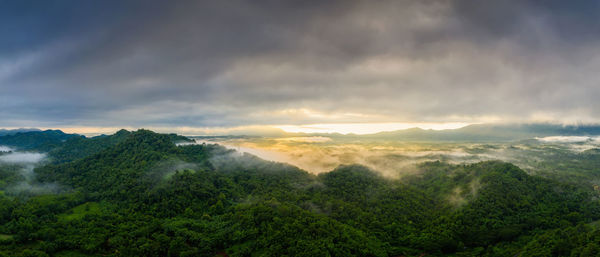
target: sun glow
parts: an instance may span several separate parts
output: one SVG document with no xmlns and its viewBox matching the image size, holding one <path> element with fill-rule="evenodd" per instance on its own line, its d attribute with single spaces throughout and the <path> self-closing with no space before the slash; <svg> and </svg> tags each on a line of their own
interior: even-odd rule
<svg viewBox="0 0 600 257">
<path fill-rule="evenodd" d="M 326 124 L 295 125 L 288 125 L 274 126 L 276 127 L 290 133 L 326 133 L 357 134 L 369 134 L 387 131 L 401 130 L 403 129 L 416 128 L 437 130 L 452 129 L 457 129 L 469 125 L 469 123 L 458 123 L 453 123 L 348 123 Z"/>
</svg>

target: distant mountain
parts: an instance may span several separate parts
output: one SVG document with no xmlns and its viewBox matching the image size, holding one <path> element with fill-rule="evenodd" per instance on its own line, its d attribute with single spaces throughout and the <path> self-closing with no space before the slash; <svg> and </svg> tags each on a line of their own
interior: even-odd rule
<svg viewBox="0 0 600 257">
<path fill-rule="evenodd" d="M 20 128 L 18 129 L 0 129 L 0 136 L 11 135 L 22 132 L 40 131 L 42 130 L 35 128 Z"/>
<path fill-rule="evenodd" d="M 509 124 L 501 125 L 483 124 L 481 125 L 472 125 L 464 127 L 458 130 L 459 132 L 478 135 L 497 135 L 501 137 L 516 138 L 525 138 L 562 135 L 563 136 L 585 136 L 600 135 L 600 125 L 571 125 L 549 124 Z"/>
<path fill-rule="evenodd" d="M 346 139 L 361 139 L 384 140 L 409 141 L 460 141 L 464 142 L 507 141 L 531 139 L 536 137 L 557 136 L 589 136 L 600 135 L 600 125 L 571 125 L 567 126 L 555 124 L 476 124 L 457 129 L 437 130 L 427 130 L 416 128 L 363 135 L 347 134 L 349 135 L 335 134 L 304 134 L 304 136 L 325 136 L 341 140 Z M 292 136 L 298 136 L 296 132 Z"/>
</svg>

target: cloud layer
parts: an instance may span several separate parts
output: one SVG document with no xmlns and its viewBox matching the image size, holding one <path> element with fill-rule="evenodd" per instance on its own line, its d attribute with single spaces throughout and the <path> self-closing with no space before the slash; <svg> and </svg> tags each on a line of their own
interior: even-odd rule
<svg viewBox="0 0 600 257">
<path fill-rule="evenodd" d="M 4 155 L 0 155 L 0 162 L 10 163 L 17 164 L 35 164 L 43 160 L 46 156 L 46 155 L 41 153 L 25 152 L 13 152 Z"/>
<path fill-rule="evenodd" d="M 6 40 L 0 41 L 0 118 L 5 126 L 187 126 L 220 127 L 269 124 L 295 124 L 377 122 L 455 122 L 522 121 L 599 122 L 600 90 L 597 69 L 600 64 L 600 20 L 596 18 L 600 4 L 594 1 L 573 2 L 561 1 L 453 1 L 439 0 L 375 1 L 234 1 L 16 1 L 0 9 L 0 32 Z"/>
</svg>

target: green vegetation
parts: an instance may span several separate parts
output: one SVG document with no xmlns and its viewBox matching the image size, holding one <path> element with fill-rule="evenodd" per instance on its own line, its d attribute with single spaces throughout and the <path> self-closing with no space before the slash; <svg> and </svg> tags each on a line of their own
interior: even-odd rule
<svg viewBox="0 0 600 257">
<path fill-rule="evenodd" d="M 62 163 L 71 161 L 89 156 L 99 152 L 106 148 L 117 144 L 127 138 L 132 133 L 125 130 L 121 130 L 113 135 L 109 136 L 104 135 L 91 138 L 77 137 L 71 138 L 62 144 L 61 146 L 51 150 L 49 154 L 55 163 Z"/>
<path fill-rule="evenodd" d="M 50 150 L 59 146 L 66 140 L 77 137 L 81 137 L 82 136 L 71 134 L 66 134 L 59 130 L 47 130 L 45 131 L 39 131 L 19 132 L 15 134 L 0 136 L 0 145 L 10 146 L 22 150 L 33 150 L 46 151 Z"/>
<path fill-rule="evenodd" d="M 63 220 L 64 221 L 82 220 L 84 218 L 88 215 L 96 215 L 100 214 L 101 210 L 101 206 L 99 203 L 95 202 L 87 202 L 73 208 L 65 213 L 58 215 L 58 218 Z"/>
<path fill-rule="evenodd" d="M 0 234 L 0 241 L 5 241 L 10 240 L 14 237 L 11 235 Z"/>
<path fill-rule="evenodd" d="M 265 161 L 250 155 L 237 153 L 217 145 L 204 144 L 176 146 L 183 138 L 140 130 L 135 132 L 120 131 L 114 135 L 91 138 L 72 138 L 48 150 L 51 161 L 35 169 L 35 185 L 57 184 L 63 188 L 60 194 L 0 194 L 0 256 L 319 256 L 597 256 L 600 252 L 600 231 L 596 222 L 600 219 L 599 193 L 586 183 L 576 179 L 565 182 L 550 176 L 532 175 L 510 163 L 490 161 L 467 164 L 452 164 L 438 161 L 421 163 L 416 171 L 399 179 L 389 179 L 361 165 L 342 165 L 330 172 L 314 175 L 289 165 Z M 5 165 L 0 170 L 0 182 L 10 185 L 18 181 L 18 167 Z M 584 152 L 580 157 L 594 163 L 598 161 L 594 152 Z M 582 169 L 587 179 L 598 176 Z M 561 169 L 554 166 L 553 173 Z"/>
</svg>

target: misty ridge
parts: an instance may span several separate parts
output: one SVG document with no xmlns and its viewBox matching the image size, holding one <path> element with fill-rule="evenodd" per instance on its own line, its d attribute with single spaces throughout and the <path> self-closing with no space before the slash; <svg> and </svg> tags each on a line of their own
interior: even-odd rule
<svg viewBox="0 0 600 257">
<path fill-rule="evenodd" d="M 149 240 L 165 246 L 151 250 L 168 256 L 168 251 L 175 251 L 169 244 L 179 244 L 194 256 L 211 256 L 223 251 L 234 256 L 246 256 L 244 249 L 267 249 L 281 240 L 292 245 L 300 237 L 317 245 L 324 240 L 339 240 L 330 251 L 363 249 L 375 256 L 418 256 L 425 252 L 435 256 L 462 251 L 477 256 L 483 246 L 498 244 L 518 244 L 517 237 L 528 245 L 531 236 L 540 236 L 525 226 L 553 229 L 600 219 L 594 210 L 600 209 L 600 178 L 596 175 L 600 162 L 600 145 L 597 134 L 563 135 L 539 133 L 509 140 L 473 140 L 419 141 L 372 137 L 373 135 L 293 134 L 278 136 L 213 136 L 189 137 L 173 134 L 161 134 L 142 129 L 135 131 L 120 130 L 113 134 L 87 137 L 55 131 L 34 131 L 0 137 L 4 151 L 0 153 L 0 201 L 10 208 L 11 215 L 23 215 L 19 206 L 40 206 L 29 220 L 0 215 L 9 222 L 0 232 L 0 253 L 4 242 L 28 242 L 30 236 L 66 247 L 80 244 L 69 240 L 96 242 L 88 248 L 77 248 L 79 252 L 134 251 L 132 255 L 144 255 L 125 243 L 120 246 L 111 245 L 119 239 L 107 234 L 110 245 L 105 246 L 105 238 L 89 237 L 88 232 L 69 231 L 77 239 L 69 239 L 59 235 L 68 245 L 35 231 L 80 227 L 122 235 L 130 233 L 130 225 L 121 231 L 96 229 L 104 221 L 145 227 L 155 232 L 148 235 Z M 51 212 L 55 220 L 42 223 L 36 214 Z M 170 239 L 173 232 L 196 237 Z M 511 221 L 510 226 L 487 225 L 491 219 L 498 224 Z M 35 248 L 45 252 L 63 252 L 50 248 Z M 297 252 L 323 247 L 306 246 Z M 274 254 L 289 250 L 277 249 L 270 250 Z M 119 221 L 122 216 L 133 221 Z M 407 131 L 397 131 L 395 137 Z M 531 245 L 526 249 L 538 249 Z"/>
<path fill-rule="evenodd" d="M 233 169 L 241 167 L 256 167 L 266 164 L 260 159 L 294 166 L 314 174 L 328 173 L 341 165 L 362 165 L 375 171 L 388 178 L 398 178 L 419 173 L 418 165 L 428 162 L 440 161 L 452 164 L 470 164 L 484 161 L 497 160 L 513 163 L 533 174 L 550 172 L 542 169 L 544 163 L 569 157 L 578 158 L 592 152 L 600 147 L 600 136 L 593 135 L 600 130 L 592 126 L 576 127 L 538 124 L 534 125 L 475 125 L 460 129 L 436 131 L 430 130 L 412 129 L 364 135 L 289 133 L 285 135 L 271 136 L 225 136 L 177 137 L 173 135 L 175 145 L 181 147 L 208 144 L 219 144 L 230 150 L 214 156 L 210 158 L 210 164 L 222 170 Z M 123 140 L 132 133 L 122 130 L 111 136 L 103 135 L 89 138 L 68 134 L 58 131 L 47 131 L 31 130 L 27 132 L 18 131 L 0 138 L 6 142 L 28 136 L 42 139 L 52 145 L 59 145 L 68 142 L 67 147 L 60 147 L 44 152 L 48 148 L 47 144 L 32 143 L 28 139 L 24 149 L 41 149 L 41 152 L 29 151 L 16 151 L 10 146 L 0 146 L 0 163 L 22 166 L 20 173 L 29 183 L 35 180 L 34 168 L 48 162 L 63 162 L 59 159 L 74 153 L 85 156 L 99 151 L 103 148 L 91 149 L 89 153 L 77 149 L 79 145 L 91 141 L 99 145 L 110 146 Z M 173 175 L 176 171 L 198 169 L 198 164 L 178 159 L 174 159 L 151 166 L 149 173 L 153 176 L 167 178 Z"/>
<path fill-rule="evenodd" d="M 267 135 L 263 136 L 209 136 L 181 138 L 174 142 L 178 147 L 200 144 L 218 144 L 235 151 L 212 157 L 211 162 L 217 167 L 224 167 L 230 164 L 253 166 L 261 163 L 246 155 L 252 155 L 265 160 L 293 165 L 314 174 L 318 174 L 331 171 L 341 165 L 363 165 L 389 178 L 398 178 L 418 172 L 418 164 L 426 162 L 441 161 L 453 164 L 466 164 L 492 160 L 499 160 L 513 163 L 533 173 L 540 172 L 540 163 L 551 161 L 558 155 L 571 156 L 582 155 L 600 147 L 600 137 L 593 134 L 599 132 L 598 128 L 591 126 L 537 125 L 472 125 L 461 129 L 437 131 L 431 130 L 411 129 L 363 135 L 289 133 L 275 137 Z M 73 143 L 72 150 L 59 147 L 51 151 L 51 161 L 71 153 L 86 154 L 76 149 L 78 144 L 82 144 L 89 140 L 108 146 L 118 142 L 128 136 L 130 132 L 122 130 L 111 136 L 99 136 L 88 138 L 63 133 L 59 131 L 46 131 L 32 130 L 28 132 L 18 131 L 2 138 L 6 143 L 28 135 L 48 141 L 52 145 L 59 145 L 67 141 Z M 11 146 L 0 146 L 0 162 L 20 165 L 24 167 L 22 174 L 30 180 L 34 177 L 33 168 L 47 160 L 47 153 L 41 153 L 49 147 L 45 144 L 36 144 L 28 143 L 25 148 L 42 150 L 42 152 L 16 151 Z M 193 170 L 198 165 L 180 160 L 171 160 L 170 162 L 159 164 L 151 173 L 169 177 L 177 170 Z"/>
</svg>

